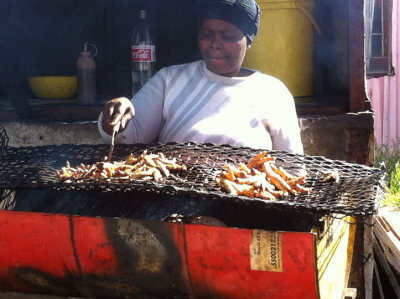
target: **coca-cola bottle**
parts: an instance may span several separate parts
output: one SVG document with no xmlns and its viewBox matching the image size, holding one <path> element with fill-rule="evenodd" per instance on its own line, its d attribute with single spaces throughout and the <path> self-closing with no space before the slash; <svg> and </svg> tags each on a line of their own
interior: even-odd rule
<svg viewBox="0 0 400 299">
<path fill-rule="evenodd" d="M 155 44 L 151 34 L 147 16 L 147 11 L 143 9 L 139 11 L 139 17 L 135 25 L 132 37 L 132 44 L 131 48 L 132 60 L 132 96 L 136 94 L 139 89 L 154 75 L 156 68 L 156 61 Z"/>
</svg>

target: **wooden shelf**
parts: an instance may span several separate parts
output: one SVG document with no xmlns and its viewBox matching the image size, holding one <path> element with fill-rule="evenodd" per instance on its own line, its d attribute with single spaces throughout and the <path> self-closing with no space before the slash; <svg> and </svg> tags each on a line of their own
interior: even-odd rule
<svg viewBox="0 0 400 299">
<path fill-rule="evenodd" d="M 25 120 L 52 121 L 61 121 L 65 122 L 82 121 L 96 121 L 106 101 L 105 98 L 94 105 L 80 105 L 76 99 L 62 100 L 41 100 L 33 99 L 26 102 L 12 103 L 5 101 L 0 102 L 0 120 L 6 121 L 22 119 Z M 334 96 L 328 97 L 311 98 L 296 99 L 296 109 L 299 117 L 306 117 L 309 115 L 329 115 L 346 113 L 349 111 L 348 104 L 348 99 L 344 97 Z"/>
<path fill-rule="evenodd" d="M 66 122 L 83 121 L 92 121 L 97 120 L 100 113 L 104 105 L 105 101 L 101 101 L 97 104 L 91 105 L 82 105 L 78 103 L 76 99 L 64 100 L 35 100 L 30 100 L 24 103 L 10 103 L 7 101 L 0 106 L 0 119 L 4 121 L 15 120 L 21 119 L 22 120 L 34 120 L 47 122 L 56 121 Z"/>
</svg>

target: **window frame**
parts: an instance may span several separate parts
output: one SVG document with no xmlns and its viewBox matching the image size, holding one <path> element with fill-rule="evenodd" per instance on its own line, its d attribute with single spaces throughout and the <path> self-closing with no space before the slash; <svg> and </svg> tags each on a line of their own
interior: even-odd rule
<svg viewBox="0 0 400 299">
<path fill-rule="evenodd" d="M 394 76 L 394 69 L 392 65 L 392 14 L 393 0 L 370 0 L 366 0 L 366 7 L 365 16 L 366 20 L 365 33 L 365 54 L 366 74 L 367 78 L 373 78 L 385 76 Z M 376 4 L 377 1 L 381 2 L 381 24 L 379 24 L 382 32 L 375 33 L 369 32 L 369 28 L 372 28 L 374 19 L 371 3 Z M 382 55 L 378 56 L 373 56 L 369 49 L 372 49 L 372 36 L 381 34 L 382 36 L 381 40 L 382 44 Z"/>
</svg>

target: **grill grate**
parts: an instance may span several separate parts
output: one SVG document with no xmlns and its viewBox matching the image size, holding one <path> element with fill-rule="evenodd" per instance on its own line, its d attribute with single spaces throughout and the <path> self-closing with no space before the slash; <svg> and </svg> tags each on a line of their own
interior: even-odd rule
<svg viewBox="0 0 400 299">
<path fill-rule="evenodd" d="M 0 126 L 0 158 L 4 156 L 6 154 L 9 140 L 9 138 L 4 127 L 1 124 Z"/>
<path fill-rule="evenodd" d="M 215 180 L 225 163 L 246 163 L 261 151 L 245 147 L 234 147 L 227 145 L 221 145 L 190 143 L 172 143 L 166 144 L 155 143 L 146 145 L 142 144 L 126 145 L 116 144 L 114 151 L 114 160 L 124 160 L 131 153 L 138 156 L 146 149 L 148 153 L 155 153 L 162 152 L 168 157 L 175 157 L 186 165 L 189 170 L 185 173 L 180 173 L 169 177 L 162 183 L 138 180 L 132 180 L 124 182 L 87 180 L 75 181 L 68 183 L 59 182 L 54 172 L 62 168 L 68 160 L 73 167 L 81 163 L 90 164 L 103 160 L 109 149 L 109 145 L 59 145 L 35 147 L 13 148 L 8 148 L 7 153 L 0 161 L 0 188 L 7 189 L 44 189 L 67 190 L 92 190 L 108 192 L 120 192 L 141 191 L 168 194 L 176 194 L 205 199 L 235 201 L 245 205 L 250 204 L 258 204 L 280 208 L 308 209 L 320 213 L 338 213 L 346 215 L 373 215 L 377 210 L 379 202 L 383 193 L 381 185 L 385 174 L 379 169 L 316 156 L 299 155 L 280 151 L 268 151 L 271 155 L 277 158 L 276 163 L 293 174 L 306 170 L 307 174 L 307 182 L 306 187 L 313 187 L 312 193 L 305 195 L 290 196 L 276 201 L 266 201 L 261 199 L 230 195 L 222 190 Z M 340 179 L 338 183 L 334 182 L 319 182 L 325 176 L 323 172 L 334 170 L 338 170 Z"/>
</svg>

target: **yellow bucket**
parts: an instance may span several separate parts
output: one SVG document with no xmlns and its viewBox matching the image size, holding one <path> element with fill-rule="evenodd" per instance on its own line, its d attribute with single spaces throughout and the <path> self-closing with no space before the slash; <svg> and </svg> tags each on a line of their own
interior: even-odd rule
<svg viewBox="0 0 400 299">
<path fill-rule="evenodd" d="M 251 47 L 247 52 L 243 65 L 249 68 L 257 69 L 265 73 L 278 78 L 284 82 L 294 97 L 304 97 L 311 96 L 313 92 L 313 28 L 319 29 L 312 16 L 312 11 L 314 7 L 314 2 L 309 0 L 298 1 L 272 0 L 257 0 L 261 10 L 260 30 Z"/>
</svg>

